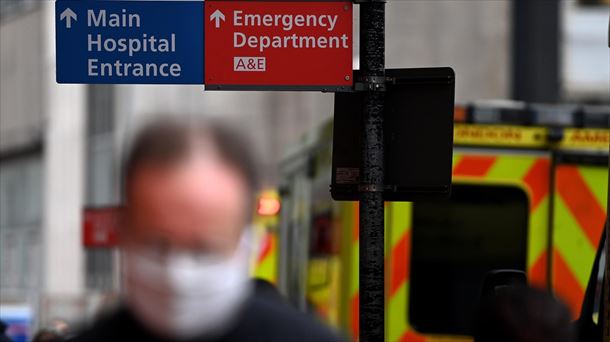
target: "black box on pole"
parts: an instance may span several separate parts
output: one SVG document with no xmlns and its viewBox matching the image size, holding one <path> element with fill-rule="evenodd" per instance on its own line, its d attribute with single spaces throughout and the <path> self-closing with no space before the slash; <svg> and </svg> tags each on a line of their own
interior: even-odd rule
<svg viewBox="0 0 610 342">
<path fill-rule="evenodd" d="M 385 150 L 385 174 L 384 201 L 411 201 L 419 198 L 444 197 L 449 196 L 451 185 L 452 155 L 453 145 L 453 122 L 455 75 L 453 69 L 447 67 L 437 68 L 386 69 L 387 80 L 384 110 Z M 359 201 L 358 187 L 360 182 L 361 166 L 362 113 L 363 93 L 359 92 L 335 93 L 331 196 L 336 200 Z"/>
</svg>

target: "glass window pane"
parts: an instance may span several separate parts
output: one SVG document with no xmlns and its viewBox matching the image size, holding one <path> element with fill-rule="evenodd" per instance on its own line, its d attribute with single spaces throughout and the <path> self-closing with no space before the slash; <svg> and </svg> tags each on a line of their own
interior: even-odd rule
<svg viewBox="0 0 610 342">
<path fill-rule="evenodd" d="M 528 201 L 526 193 L 517 187 L 497 186 L 453 185 L 451 199 L 442 201 L 419 201 L 413 204 L 413 223 L 410 298 L 409 316 L 411 323 L 418 331 L 427 333 L 471 335 L 472 318 L 477 303 L 483 280 L 487 272 L 493 269 L 510 269 L 525 270 L 528 214 Z"/>
<path fill-rule="evenodd" d="M 42 251 L 40 247 L 42 206 L 42 158 L 38 155 L 25 155 L 14 159 L 4 160 L 0 163 L 0 290 L 4 299 L 16 301 L 23 300 L 30 294 L 35 293 L 40 285 L 40 261 Z"/>
</svg>

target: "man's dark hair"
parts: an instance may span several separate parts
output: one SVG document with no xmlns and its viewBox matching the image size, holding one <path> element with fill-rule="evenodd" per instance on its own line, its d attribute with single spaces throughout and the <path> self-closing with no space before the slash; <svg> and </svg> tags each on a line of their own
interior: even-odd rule
<svg viewBox="0 0 610 342">
<path fill-rule="evenodd" d="M 38 331 L 32 340 L 32 342 L 60 342 L 64 341 L 64 340 L 60 334 L 52 330 L 48 329 L 43 329 L 39 331 Z"/>
<path fill-rule="evenodd" d="M 122 179 L 124 198 L 128 198 L 131 178 L 137 169 L 144 166 L 172 166 L 188 159 L 198 146 L 205 144 L 211 144 L 218 152 L 223 161 L 240 173 L 245 181 L 251 196 L 252 205 L 258 188 L 258 179 L 253 155 L 244 137 L 236 131 L 218 121 L 213 121 L 196 118 L 168 118 L 157 119 L 144 126 L 137 134 L 123 160 Z"/>
</svg>

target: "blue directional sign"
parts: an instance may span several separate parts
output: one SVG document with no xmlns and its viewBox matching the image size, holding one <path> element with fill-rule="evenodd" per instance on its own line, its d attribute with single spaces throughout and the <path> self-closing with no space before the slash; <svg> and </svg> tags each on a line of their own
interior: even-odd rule
<svg viewBox="0 0 610 342">
<path fill-rule="evenodd" d="M 204 76 L 204 1 L 149 1 L 57 0 L 56 5 L 56 74 L 58 83 L 73 83 L 150 84 L 203 84 Z"/>
</svg>

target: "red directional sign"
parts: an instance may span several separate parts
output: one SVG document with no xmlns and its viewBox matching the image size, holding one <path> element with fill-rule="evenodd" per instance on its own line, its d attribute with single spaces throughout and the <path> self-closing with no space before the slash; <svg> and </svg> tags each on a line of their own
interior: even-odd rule
<svg viewBox="0 0 610 342">
<path fill-rule="evenodd" d="M 250 1 L 205 0 L 205 89 L 308 90 L 334 90 L 352 88 L 352 1 Z"/>
<path fill-rule="evenodd" d="M 83 228 L 82 241 L 84 246 L 88 248 L 95 247 L 115 247 L 117 244 L 117 233 L 119 221 L 119 209 L 116 207 L 108 207 L 104 208 L 86 208 L 84 212 Z"/>
</svg>

